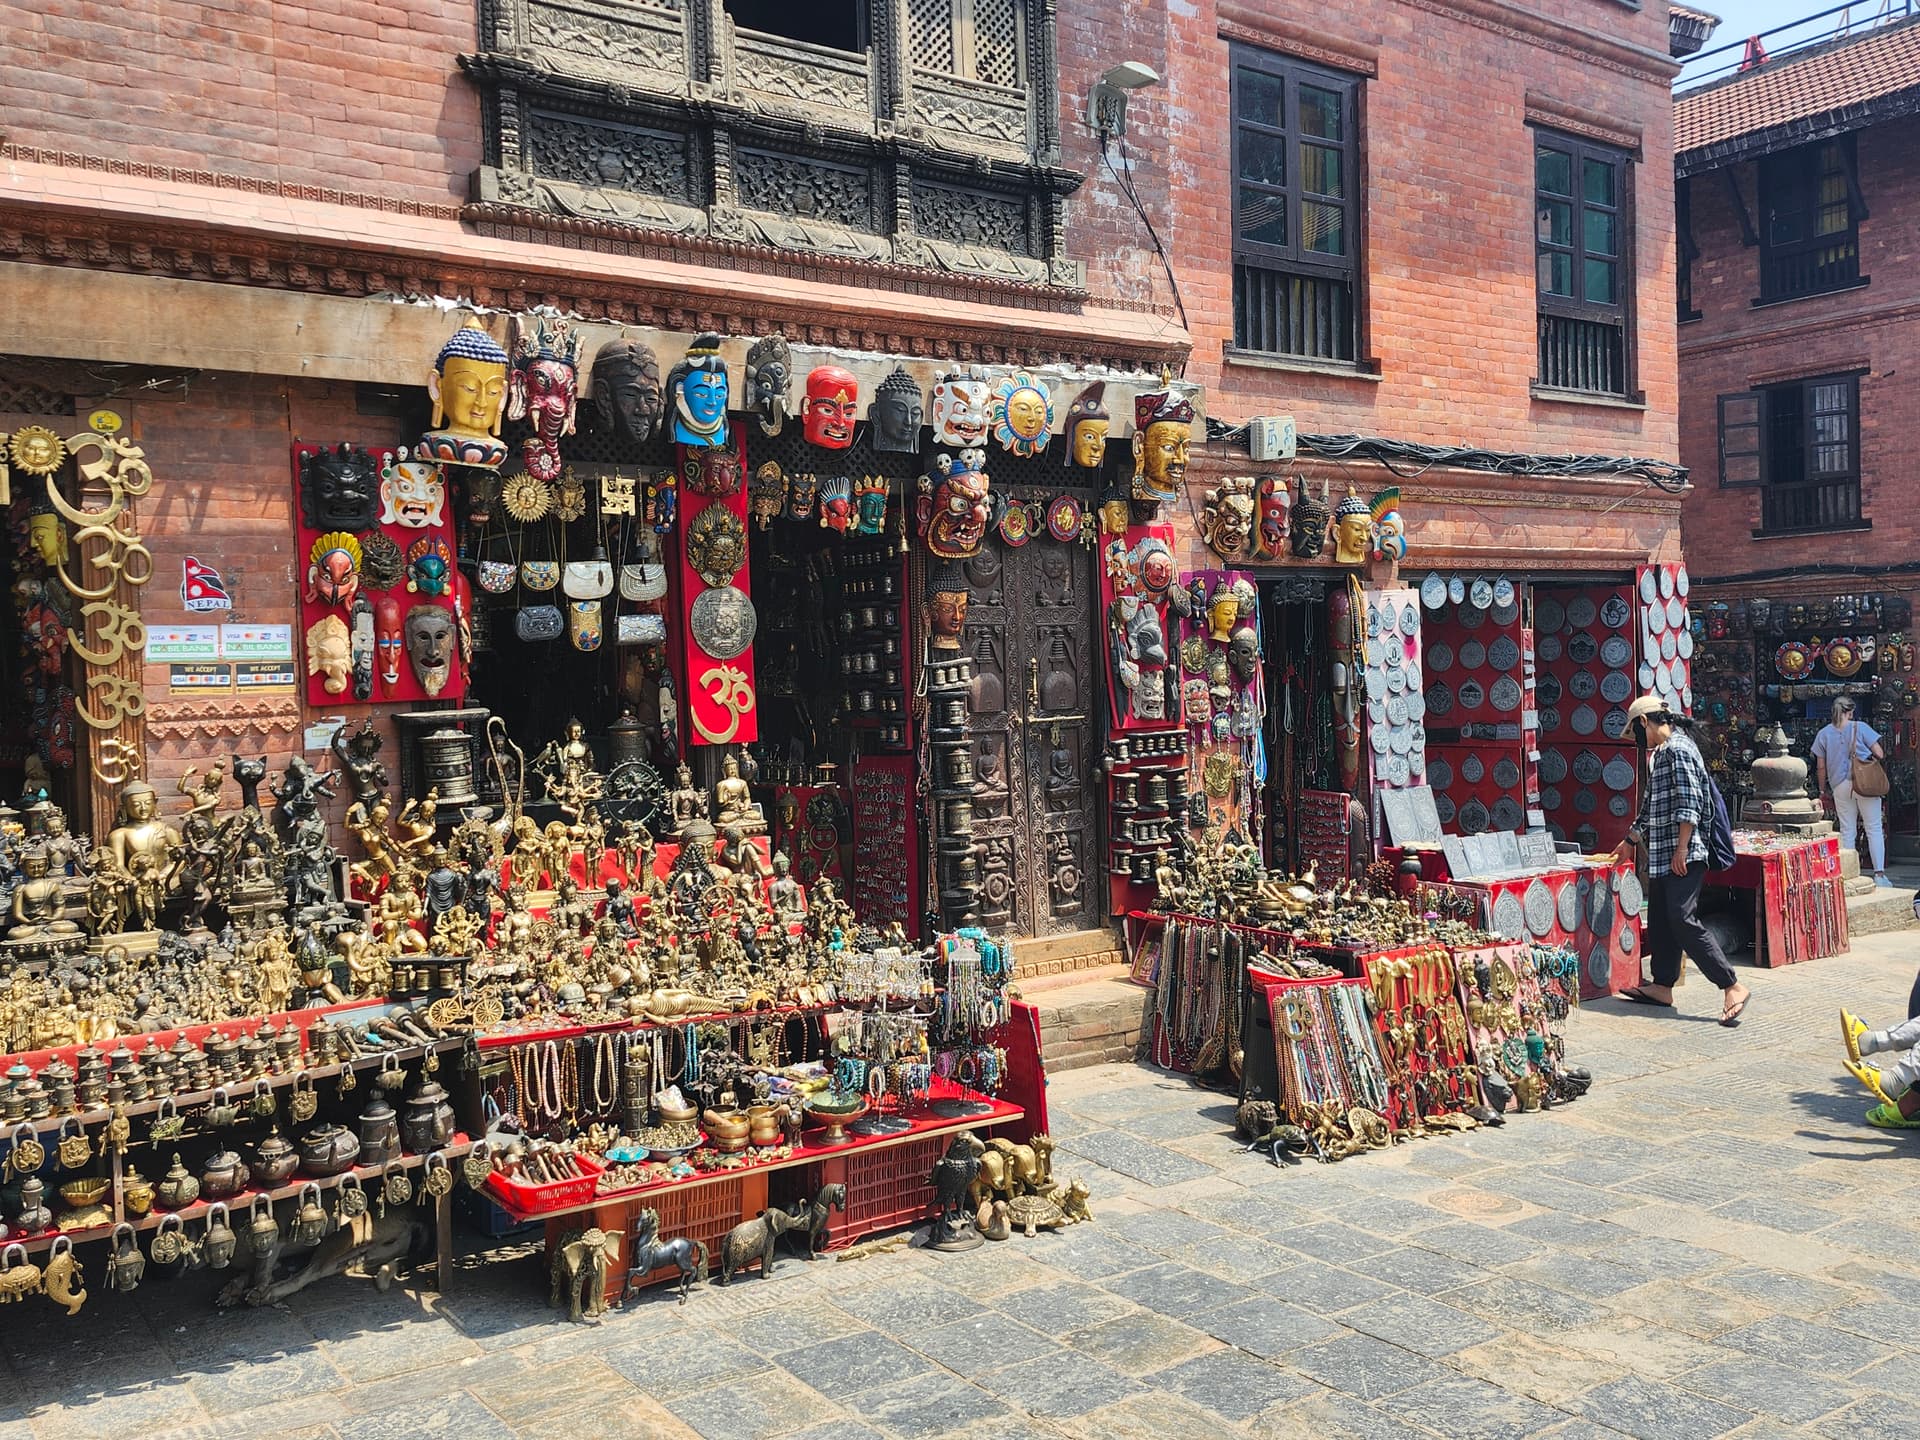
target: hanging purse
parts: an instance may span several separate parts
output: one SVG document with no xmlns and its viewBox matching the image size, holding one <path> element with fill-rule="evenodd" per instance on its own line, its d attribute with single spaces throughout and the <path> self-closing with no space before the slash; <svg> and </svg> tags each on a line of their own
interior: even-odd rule
<svg viewBox="0 0 1920 1440">
<path fill-rule="evenodd" d="M 605 546 L 596 546 L 594 558 L 584 562 L 567 562 L 564 568 L 563 591 L 569 598 L 578 601 L 594 601 L 606 596 L 612 591 L 614 581 L 612 565 L 608 559 Z"/>
<path fill-rule="evenodd" d="M 617 643 L 622 646 L 665 643 L 667 636 L 665 617 L 656 613 L 620 614 L 617 624 Z"/>
<path fill-rule="evenodd" d="M 1849 723 L 1844 741 L 1852 754 L 1851 779 L 1855 795 L 1870 798 L 1880 798 L 1888 794 L 1890 787 L 1889 777 L 1882 761 L 1870 755 L 1864 759 L 1860 757 L 1856 740 L 1856 723 Z"/>
<path fill-rule="evenodd" d="M 524 560 L 520 566 L 520 581 L 526 588 L 538 592 L 552 591 L 558 584 L 560 577 L 560 563 L 552 560 Z"/>
<path fill-rule="evenodd" d="M 569 637 L 574 648 L 582 652 L 590 653 L 599 649 L 603 640 L 602 604 L 596 599 L 571 601 L 566 609 Z"/>
</svg>

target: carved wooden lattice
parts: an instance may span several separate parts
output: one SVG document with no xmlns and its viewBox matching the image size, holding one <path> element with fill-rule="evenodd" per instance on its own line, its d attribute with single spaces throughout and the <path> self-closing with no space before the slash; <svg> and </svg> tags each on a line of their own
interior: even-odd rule
<svg viewBox="0 0 1920 1440">
<path fill-rule="evenodd" d="M 1020 0 L 971 0 L 972 78 L 1000 86 L 1013 87 L 1019 84 L 1019 29 L 1017 12 Z"/>
<path fill-rule="evenodd" d="M 45 416 L 74 415 L 75 409 L 73 396 L 19 377 L 0 374 L 0 415 Z"/>
<path fill-rule="evenodd" d="M 917 67 L 943 73 L 955 73 L 954 14 L 955 0 L 908 0 L 911 62 Z"/>
</svg>

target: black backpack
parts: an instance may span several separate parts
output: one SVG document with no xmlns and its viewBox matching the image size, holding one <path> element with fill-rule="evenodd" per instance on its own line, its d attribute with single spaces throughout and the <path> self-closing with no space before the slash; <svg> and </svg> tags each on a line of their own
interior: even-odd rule
<svg viewBox="0 0 1920 1440">
<path fill-rule="evenodd" d="M 1709 853 L 1708 861 L 1711 871 L 1723 871 L 1731 868 L 1737 859 L 1728 809 L 1719 785 L 1709 777 L 1708 784 L 1712 802 L 1712 807 L 1706 839 Z"/>
</svg>

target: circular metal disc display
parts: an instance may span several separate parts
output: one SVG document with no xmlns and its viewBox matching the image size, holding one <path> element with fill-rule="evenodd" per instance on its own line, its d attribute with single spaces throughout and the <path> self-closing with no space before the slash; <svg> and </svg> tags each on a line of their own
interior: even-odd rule
<svg viewBox="0 0 1920 1440">
<path fill-rule="evenodd" d="M 1523 692 L 1519 681 L 1510 675 L 1502 675 L 1494 683 L 1490 691 L 1489 698 L 1495 709 L 1504 713 L 1509 713 L 1520 709 L 1523 699 Z"/>
<path fill-rule="evenodd" d="M 1623 910 L 1629 915 L 1638 916 L 1643 908 L 1644 892 L 1637 873 L 1629 869 L 1621 875 L 1619 883 L 1619 902 Z"/>
<path fill-rule="evenodd" d="M 1436 790 L 1435 797 L 1436 814 L 1443 824 L 1455 822 L 1456 817 L 1456 809 L 1453 801 L 1444 791 Z"/>
<path fill-rule="evenodd" d="M 1594 946 L 1587 963 L 1588 982 L 1596 988 L 1606 989 L 1611 988 L 1611 958 L 1608 946 L 1603 943 Z"/>
<path fill-rule="evenodd" d="M 1493 588 L 1490 582 L 1483 577 L 1478 577 L 1472 582 L 1469 593 L 1472 605 L 1476 608 L 1483 610 L 1490 608 L 1494 601 Z"/>
<path fill-rule="evenodd" d="M 1576 887 L 1569 882 L 1561 886 L 1556 897 L 1556 917 L 1561 929 L 1572 932 L 1578 928 L 1580 916 L 1579 897 Z"/>
<path fill-rule="evenodd" d="M 1389 732 L 1384 726 L 1376 726 L 1371 729 L 1370 741 L 1373 749 L 1378 753 L 1383 755 L 1387 753 L 1389 748 Z"/>
<path fill-rule="evenodd" d="M 1447 583 L 1445 578 L 1437 572 L 1432 572 L 1422 583 L 1420 591 L 1421 601 L 1428 610 L 1439 610 L 1447 602 Z"/>
<path fill-rule="evenodd" d="M 1625 736 L 1629 722 L 1628 714 L 1623 708 L 1615 707 L 1608 710 L 1602 719 L 1601 730 L 1609 739 L 1620 740 Z"/>
<path fill-rule="evenodd" d="M 1564 752 L 1557 749 L 1550 749 L 1543 752 L 1539 764 L 1539 776 L 1544 783 L 1557 784 L 1564 779 L 1568 771 L 1568 765 Z"/>
<path fill-rule="evenodd" d="M 1650 606 L 1659 598 L 1658 580 L 1656 572 L 1650 568 L 1642 572 L 1639 579 L 1639 590 L 1642 600 Z"/>
<path fill-rule="evenodd" d="M 1502 891 L 1495 901 L 1491 919 L 1491 928 L 1493 933 L 1515 940 L 1524 939 L 1526 935 L 1526 922 L 1521 900 L 1512 890 Z"/>
<path fill-rule="evenodd" d="M 1410 687 L 1403 698 L 1409 717 L 1415 720 L 1423 718 L 1426 712 L 1426 702 L 1424 694 L 1418 687 L 1415 677 L 1410 675 L 1409 680 Z"/>
<path fill-rule="evenodd" d="M 1519 803 L 1510 796 L 1501 796 L 1492 807 L 1491 817 L 1493 829 L 1509 831 L 1518 830 L 1521 826 L 1523 815 Z"/>
<path fill-rule="evenodd" d="M 1463 604 L 1467 595 L 1465 578 L 1455 575 L 1448 580 L 1448 598 L 1456 606 Z"/>
<path fill-rule="evenodd" d="M 1537 938 L 1543 938 L 1552 933 L 1556 918 L 1553 896 L 1544 882 L 1536 878 L 1526 888 L 1523 899 L 1524 917 L 1529 931 Z"/>
<path fill-rule="evenodd" d="M 1685 628 L 1687 621 L 1686 605 L 1677 595 L 1666 600 L 1666 618 L 1670 629 Z"/>
<path fill-rule="evenodd" d="M 1626 702 L 1632 693 L 1631 680 L 1624 670 L 1615 670 L 1610 672 L 1601 680 L 1600 693 L 1604 699 L 1616 705 Z"/>
<path fill-rule="evenodd" d="M 1461 627 L 1470 630 L 1477 630 L 1485 624 L 1488 617 L 1487 609 L 1469 605 L 1458 607 L 1456 618 Z"/>
<path fill-rule="evenodd" d="M 1393 695 L 1387 701 L 1384 707 L 1386 717 L 1389 723 L 1396 727 L 1404 726 L 1409 718 L 1407 697 L 1400 695 Z"/>
<path fill-rule="evenodd" d="M 1619 669 L 1625 667 L 1632 658 L 1631 646 L 1625 637 L 1618 635 L 1610 635 L 1602 642 L 1598 653 L 1602 662 L 1610 668 Z"/>
<path fill-rule="evenodd" d="M 1503 575 L 1495 580 L 1492 592 L 1494 604 L 1503 606 L 1513 603 L 1515 599 L 1515 588 L 1513 582 L 1507 577 Z"/>
<path fill-rule="evenodd" d="M 1695 643 L 1691 629 L 1679 631 L 1676 644 L 1679 658 L 1686 659 L 1691 659 L 1694 653 Z"/>
<path fill-rule="evenodd" d="M 1580 666 L 1591 663 L 1598 654 L 1598 643 L 1592 635 L 1583 631 L 1572 636 L 1567 643 L 1566 653 L 1569 659 Z"/>
<path fill-rule="evenodd" d="M 715 659 L 725 660 L 737 657 L 751 646 L 757 627 L 757 616 L 752 602 L 743 591 L 730 585 L 707 589 L 693 601 L 689 611 L 689 631 L 704 652 Z"/>
<path fill-rule="evenodd" d="M 1591 785 L 1600 780 L 1603 772 L 1602 762 L 1593 751 L 1582 749 L 1575 757 L 1572 763 L 1572 772 L 1576 780 L 1585 785 Z"/>
<path fill-rule="evenodd" d="M 1511 789 L 1520 783 L 1520 769 L 1511 757 L 1503 756 L 1495 762 L 1492 772 L 1495 783 L 1505 789 Z"/>
<path fill-rule="evenodd" d="M 1504 604 L 1496 602 L 1489 612 L 1494 622 L 1499 625 L 1504 626 L 1511 624 L 1518 619 L 1519 611 L 1518 601 L 1511 601 Z"/>
<path fill-rule="evenodd" d="M 1432 674 L 1444 673 L 1452 668 L 1455 660 L 1454 651 L 1443 642 L 1430 646 L 1426 652 L 1426 668 Z"/>
<path fill-rule="evenodd" d="M 1631 615 L 1630 607 L 1619 595 L 1613 595 L 1606 600 L 1600 610 L 1600 620 L 1611 629 L 1619 629 L 1627 623 Z"/>
<path fill-rule="evenodd" d="M 1489 817 L 1485 805 L 1477 799 L 1471 799 L 1460 809 L 1459 824 L 1463 834 L 1472 835 L 1484 832 L 1488 825 Z"/>
<path fill-rule="evenodd" d="M 1542 675 L 1536 683 L 1536 700 L 1543 706 L 1556 704 L 1562 696 L 1563 688 L 1559 679 L 1551 675 Z"/>
<path fill-rule="evenodd" d="M 1408 601 L 1401 610 L 1399 630 L 1400 634 L 1409 638 L 1417 636 L 1419 627 L 1419 612 L 1413 602 Z"/>
<path fill-rule="evenodd" d="M 1386 763 L 1386 780 L 1389 785 L 1398 788 L 1405 788 L 1411 780 L 1411 771 L 1408 759 L 1399 753 L 1390 756 Z"/>
<path fill-rule="evenodd" d="M 1536 652 L 1539 659 L 1545 662 L 1557 661 L 1562 653 L 1562 641 L 1558 635 L 1547 635 L 1536 642 Z"/>
<path fill-rule="evenodd" d="M 1684 598 L 1690 594 L 1690 578 L 1686 567 L 1683 563 L 1677 567 L 1674 581 L 1675 589 L 1679 596 Z"/>
<path fill-rule="evenodd" d="M 1617 943 L 1622 954 L 1629 957 L 1633 956 L 1637 949 L 1637 927 L 1626 925 L 1622 925 Z"/>
<path fill-rule="evenodd" d="M 1613 794 L 1608 801 L 1608 812 L 1616 818 L 1626 818 L 1630 813 L 1632 806 L 1631 800 L 1625 794 Z"/>
<path fill-rule="evenodd" d="M 1561 630 L 1564 626 L 1566 617 L 1564 608 L 1558 600 L 1550 596 L 1538 596 L 1535 605 L 1535 628 L 1538 635 L 1551 635 Z"/>
<path fill-rule="evenodd" d="M 1617 755 L 1606 762 L 1602 772 L 1604 782 L 1611 791 L 1622 792 L 1629 790 L 1633 787 L 1636 778 L 1634 762 L 1623 756 Z"/>
<path fill-rule="evenodd" d="M 1394 754 L 1403 756 L 1408 753 L 1412 741 L 1408 729 L 1403 726 L 1391 730 L 1389 734 L 1389 748 Z"/>
<path fill-rule="evenodd" d="M 1558 731 L 1561 725 L 1561 716 L 1557 707 L 1547 707 L 1540 710 L 1539 717 L 1541 731 L 1550 733 Z"/>
<path fill-rule="evenodd" d="M 1675 632 L 1667 631 L 1661 635 L 1659 648 L 1661 657 L 1664 661 L 1671 661 L 1677 657 L 1678 649 L 1678 641 Z"/>
<path fill-rule="evenodd" d="M 1365 685 L 1368 696 L 1373 699 L 1383 699 L 1386 692 L 1386 678 L 1384 670 L 1377 666 L 1369 666 L 1365 673 Z"/>
<path fill-rule="evenodd" d="M 1460 775 L 1468 784 L 1477 785 L 1483 780 L 1485 773 L 1484 762 L 1478 754 L 1470 754 L 1462 760 L 1460 767 Z"/>
<path fill-rule="evenodd" d="M 1462 666 L 1469 670 L 1479 670 L 1486 664 L 1487 656 L 1486 648 L 1478 639 L 1465 641 L 1459 652 L 1459 660 Z"/>
<path fill-rule="evenodd" d="M 1598 689 L 1598 682 L 1592 672 L 1584 669 L 1572 673 L 1567 682 L 1567 691 L 1573 698 L 1581 700 L 1593 698 Z"/>
<path fill-rule="evenodd" d="M 1428 783 L 1437 791 L 1443 791 L 1453 784 L 1453 771 L 1450 762 L 1442 758 L 1431 758 L 1428 763 L 1427 772 Z"/>
<path fill-rule="evenodd" d="M 1377 699 L 1370 699 L 1367 705 L 1369 720 L 1376 725 L 1386 724 L 1387 716 L 1386 702 Z"/>
<path fill-rule="evenodd" d="M 1461 706 L 1468 710 L 1478 709 L 1483 703 L 1485 698 L 1484 690 L 1478 682 L 1470 679 L 1464 682 L 1459 689 L 1458 696 Z"/>
<path fill-rule="evenodd" d="M 1399 668 L 1389 668 L 1386 673 L 1386 683 L 1389 693 L 1396 694 L 1403 692 L 1407 682 L 1406 672 Z"/>
<path fill-rule="evenodd" d="M 1657 570 L 1659 592 L 1662 597 L 1673 597 L 1675 586 L 1673 573 L 1669 568 L 1662 566 Z"/>
<path fill-rule="evenodd" d="M 1584 787 L 1576 791 L 1573 801 L 1573 808 L 1579 814 L 1584 815 L 1591 814 L 1597 807 L 1597 798 L 1591 790 Z"/>
<path fill-rule="evenodd" d="M 1496 638 L 1487 649 L 1487 659 L 1493 668 L 1502 672 L 1512 671 L 1519 663 L 1520 655 L 1518 644 L 1509 636 L 1503 635 Z"/>
<path fill-rule="evenodd" d="M 1435 718 L 1444 718 L 1454 710 L 1455 697 L 1451 688 L 1443 682 L 1432 686 L 1426 692 L 1425 697 L 1428 713 Z"/>
<path fill-rule="evenodd" d="M 1548 785 L 1543 787 L 1540 793 L 1540 801 L 1542 809 L 1549 811 L 1556 811 L 1561 807 L 1562 797 L 1558 787 Z"/>
</svg>

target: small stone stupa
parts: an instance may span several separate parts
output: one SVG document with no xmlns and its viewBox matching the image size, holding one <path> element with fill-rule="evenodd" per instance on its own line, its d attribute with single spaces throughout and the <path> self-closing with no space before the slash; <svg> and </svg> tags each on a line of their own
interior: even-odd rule
<svg viewBox="0 0 1920 1440">
<path fill-rule="evenodd" d="M 1777 723 L 1771 734 L 1763 740 L 1764 751 L 1749 767 L 1753 793 L 1743 809 L 1740 822 L 1743 828 L 1766 829 L 1810 837 L 1832 834 L 1833 826 L 1807 790 L 1808 761 L 1790 753 L 1788 735 Z"/>
</svg>

